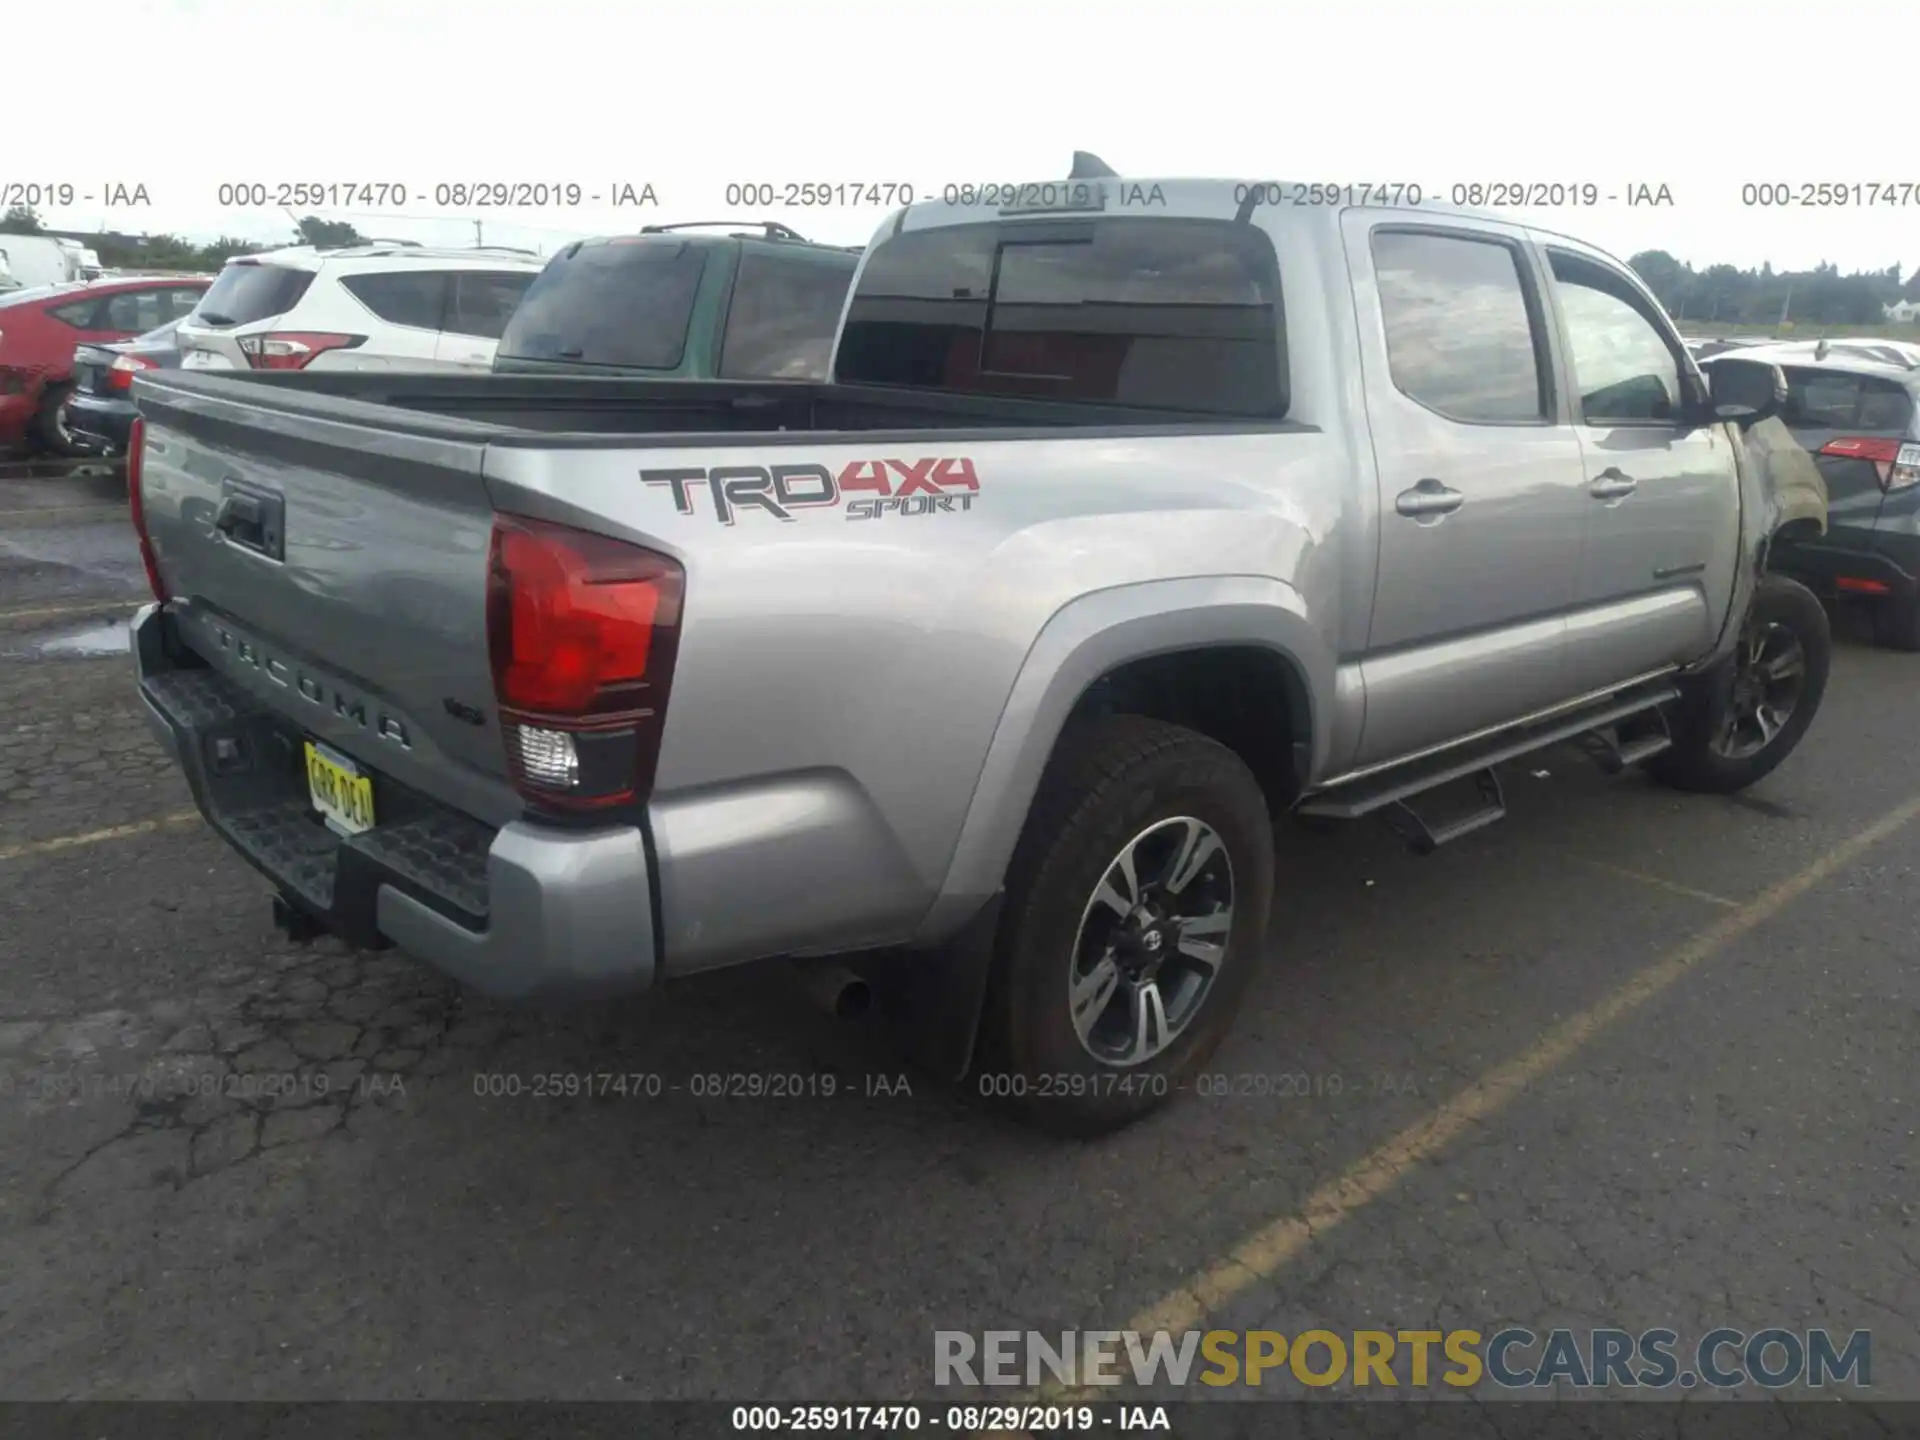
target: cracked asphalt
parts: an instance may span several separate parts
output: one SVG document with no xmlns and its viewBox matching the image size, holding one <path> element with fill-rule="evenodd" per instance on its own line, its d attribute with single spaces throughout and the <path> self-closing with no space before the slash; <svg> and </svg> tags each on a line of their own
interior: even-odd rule
<svg viewBox="0 0 1920 1440">
<path fill-rule="evenodd" d="M 677 986 L 645 1002 L 570 1011 L 517 1010 L 468 993 L 399 953 L 288 945 L 270 926 L 267 885 L 191 817 L 187 791 L 144 731 L 111 629 L 142 593 L 138 558 L 111 481 L 0 483 L 0 1391 L 4 1399 L 638 1398 L 874 1401 L 933 1397 L 934 1330 L 1117 1328 L 1154 1308 L 1343 1175 L 1361 1174 L 1360 1197 L 1206 1312 L 1203 1329 L 1609 1328 L 1871 1330 L 1874 1396 L 1920 1401 L 1919 821 L 1895 828 L 1593 1034 L 1441 1145 L 1379 1170 L 1381 1147 L 1920 792 L 1920 660 L 1845 640 L 1822 715 L 1798 756 L 1746 797 L 1681 797 L 1558 751 L 1510 770 L 1508 822 L 1423 860 L 1372 827 L 1284 831 L 1272 953 L 1207 1088 L 1107 1142 L 1065 1145 L 1022 1130 L 898 1063 L 879 1040 L 801 1005 L 779 979 L 749 970 Z M 715 1096 L 737 1074 L 784 1096 Z"/>
</svg>

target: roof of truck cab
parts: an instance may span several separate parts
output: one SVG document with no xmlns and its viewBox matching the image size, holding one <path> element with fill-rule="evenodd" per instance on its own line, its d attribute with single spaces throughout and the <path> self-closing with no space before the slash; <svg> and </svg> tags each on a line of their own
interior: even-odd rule
<svg viewBox="0 0 1920 1440">
<path fill-rule="evenodd" d="M 1277 209 L 1295 208 L 1291 196 L 1315 191 L 1362 192 L 1351 204 L 1318 206 L 1301 203 L 1298 208 L 1373 208 L 1512 225 L 1525 223 L 1490 210 L 1452 205 L 1422 194 L 1417 204 L 1406 197 L 1422 187 L 1410 184 L 1399 186 L 1400 199 L 1394 200 L 1395 182 L 1342 185 L 1252 177 L 1117 177 L 1088 179 L 1036 179 L 995 183 L 1019 193 L 1072 192 L 1075 187 L 1105 186 L 1111 203 L 1103 210 L 1037 208 L 1008 210 L 997 203 L 949 203 L 941 197 L 919 201 L 892 214 L 881 228 L 882 234 L 907 228 L 927 228 L 943 222 L 933 217 L 952 217 L 943 223 L 974 223 L 1005 218 L 1068 218 L 1077 215 L 1212 214 L 1229 207 L 1237 213 L 1254 196 L 1262 197 L 1250 212 L 1256 214 L 1267 205 L 1264 196 L 1278 196 Z"/>
</svg>

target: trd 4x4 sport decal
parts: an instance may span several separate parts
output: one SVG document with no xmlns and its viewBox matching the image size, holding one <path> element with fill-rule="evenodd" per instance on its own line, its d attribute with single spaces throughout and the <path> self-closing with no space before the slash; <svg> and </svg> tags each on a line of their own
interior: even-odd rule
<svg viewBox="0 0 1920 1440">
<path fill-rule="evenodd" d="M 736 465 L 707 468 L 642 469 L 640 478 L 649 485 L 670 487 L 678 513 L 691 516 L 699 507 L 695 493 L 705 493 L 719 522 L 731 527 L 742 510 L 761 510 L 786 523 L 797 519 L 796 511 L 843 506 L 847 520 L 870 520 L 887 516 L 966 512 L 981 488 L 972 459 L 935 457 L 909 461 L 888 459 L 852 461 L 836 476 L 821 464 Z"/>
</svg>

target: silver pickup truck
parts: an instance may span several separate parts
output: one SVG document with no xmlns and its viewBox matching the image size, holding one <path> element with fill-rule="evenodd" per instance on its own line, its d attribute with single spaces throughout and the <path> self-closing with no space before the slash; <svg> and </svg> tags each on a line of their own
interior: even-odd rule
<svg viewBox="0 0 1920 1440">
<path fill-rule="evenodd" d="M 1797 745 L 1822 697 L 1830 644 L 1820 605 L 1763 563 L 1782 524 L 1810 524 L 1741 443 L 1785 393 L 1774 367 L 1721 362 L 1709 389 L 1659 305 L 1626 267 L 1579 241 L 1472 213 L 1351 203 L 1287 184 L 1099 179 L 1036 185 L 891 215 L 865 253 L 840 324 L 832 383 L 696 383 L 565 377 L 143 373 L 129 489 L 156 601 L 135 622 L 139 693 L 212 827 L 270 879 L 282 928 L 404 948 L 483 990 L 512 997 L 600 995 L 777 956 L 898 1017 L 936 1059 L 1060 1131 L 1109 1130 L 1175 1095 L 1224 1035 L 1266 950 L 1276 816 L 1383 817 L 1425 851 L 1501 816 L 1500 763 L 1562 741 L 1683 788 L 1732 792 L 1769 772 Z"/>
</svg>

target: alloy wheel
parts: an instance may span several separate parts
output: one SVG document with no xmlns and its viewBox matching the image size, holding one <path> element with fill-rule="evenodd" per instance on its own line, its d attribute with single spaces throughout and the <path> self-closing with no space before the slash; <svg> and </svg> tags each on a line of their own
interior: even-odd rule
<svg viewBox="0 0 1920 1440">
<path fill-rule="evenodd" d="M 1208 998 L 1225 958 L 1235 899 L 1233 868 L 1225 843 L 1212 827 L 1190 815 L 1160 821 L 1133 838 L 1109 864 L 1082 911 L 1069 969 L 1069 1007 L 1075 1031 L 1087 1052 L 1105 1065 L 1136 1067 L 1160 1054 L 1188 1029 Z"/>
</svg>

